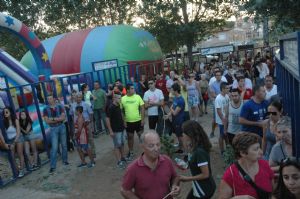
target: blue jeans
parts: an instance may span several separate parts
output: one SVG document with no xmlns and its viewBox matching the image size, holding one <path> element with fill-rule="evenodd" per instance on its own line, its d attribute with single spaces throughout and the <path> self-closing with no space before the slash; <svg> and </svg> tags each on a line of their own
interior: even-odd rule
<svg viewBox="0 0 300 199">
<path fill-rule="evenodd" d="M 59 142 L 59 140 L 61 145 L 62 151 L 62 158 L 63 162 L 67 162 L 67 150 L 66 133 L 66 129 L 64 124 L 61 124 L 61 125 L 53 127 L 50 127 L 51 137 L 51 143 L 50 162 L 50 167 L 55 169 L 56 168 L 57 156 Z"/>
<path fill-rule="evenodd" d="M 95 131 L 98 132 L 104 131 L 103 130 L 103 129 L 101 121 L 101 119 L 103 123 L 106 131 L 107 131 L 106 123 L 105 118 L 106 120 L 106 115 L 104 110 L 102 109 L 95 109 L 93 110 L 94 112 L 95 127 Z"/>
</svg>

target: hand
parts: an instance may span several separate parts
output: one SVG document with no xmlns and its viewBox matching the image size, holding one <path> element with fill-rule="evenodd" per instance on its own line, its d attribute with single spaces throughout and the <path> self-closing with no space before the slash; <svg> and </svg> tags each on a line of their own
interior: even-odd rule
<svg viewBox="0 0 300 199">
<path fill-rule="evenodd" d="M 266 120 L 260 121 L 259 126 L 262 128 L 266 128 L 269 121 L 269 119 L 264 119 Z"/>
<path fill-rule="evenodd" d="M 185 182 L 189 181 L 189 177 L 187 176 L 180 175 L 179 178 L 180 181 Z"/>
<path fill-rule="evenodd" d="M 144 120 L 141 120 L 141 126 L 143 127 L 145 123 Z"/>
<path fill-rule="evenodd" d="M 256 199 L 254 197 L 247 195 L 239 195 L 241 196 L 236 196 L 231 199 Z"/>
<path fill-rule="evenodd" d="M 223 116 L 222 120 L 222 124 L 225 125 L 227 124 L 227 118 L 224 118 Z"/>
<path fill-rule="evenodd" d="M 173 185 L 171 190 L 172 194 L 171 194 L 174 198 L 174 196 L 178 196 L 180 192 L 180 187 L 176 185 Z"/>
<path fill-rule="evenodd" d="M 112 139 L 115 135 L 111 130 L 110 135 L 112 137 Z"/>
</svg>

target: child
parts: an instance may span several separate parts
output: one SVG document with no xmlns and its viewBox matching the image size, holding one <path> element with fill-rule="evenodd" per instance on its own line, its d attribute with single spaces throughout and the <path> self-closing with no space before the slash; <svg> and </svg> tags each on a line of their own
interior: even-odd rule
<svg viewBox="0 0 300 199">
<path fill-rule="evenodd" d="M 88 136 L 87 127 L 84 121 L 83 114 L 83 107 L 81 106 L 77 106 L 76 109 L 77 119 L 75 122 L 75 139 L 77 143 L 78 151 L 81 160 L 81 164 L 77 166 L 80 167 L 86 167 L 86 166 L 90 168 L 95 166 L 95 162 L 88 143 Z M 85 161 L 85 153 L 87 153 L 90 159 L 90 164 L 87 164 Z"/>
</svg>

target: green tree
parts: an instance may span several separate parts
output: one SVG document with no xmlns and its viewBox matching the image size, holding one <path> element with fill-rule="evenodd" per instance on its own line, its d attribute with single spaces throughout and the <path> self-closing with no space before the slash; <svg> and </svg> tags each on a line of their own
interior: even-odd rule
<svg viewBox="0 0 300 199">
<path fill-rule="evenodd" d="M 129 24 L 133 24 L 135 19 L 137 6 L 135 0 L 116 0 L 112 1 L 106 0 L 63 0 L 59 1 L 55 0 L 24 0 L 20 1 L 14 0 L 0 0 L 0 12 L 5 12 L 25 23 L 28 27 L 32 28 L 40 39 L 44 39 L 50 37 L 63 33 L 81 29 L 90 28 L 101 25 Z M 0 33 L 0 45 L 5 46 L 6 50 L 16 56 L 23 55 L 26 49 L 22 48 L 22 44 L 16 44 L 14 36 L 2 31 Z"/>
<path fill-rule="evenodd" d="M 149 0 L 147 1 L 142 1 L 139 7 L 139 13 L 145 22 L 144 27 L 156 36 L 164 51 L 166 53 L 170 52 L 170 50 L 175 50 L 182 45 L 186 45 L 190 65 L 192 62 L 192 48 L 198 43 L 218 29 L 225 25 L 226 20 L 232 13 L 231 0 L 172 0 L 174 1 L 166 0 Z"/>
<path fill-rule="evenodd" d="M 245 10 L 248 14 L 255 15 L 257 22 L 263 22 L 264 19 L 268 18 L 270 22 L 271 26 L 269 28 L 271 38 L 276 39 L 281 35 L 291 31 L 295 31 L 300 29 L 300 0 L 291 0 L 287 1 L 277 0 L 246 0 L 238 1 L 236 0 L 236 4 L 239 5 L 240 10 Z"/>
</svg>

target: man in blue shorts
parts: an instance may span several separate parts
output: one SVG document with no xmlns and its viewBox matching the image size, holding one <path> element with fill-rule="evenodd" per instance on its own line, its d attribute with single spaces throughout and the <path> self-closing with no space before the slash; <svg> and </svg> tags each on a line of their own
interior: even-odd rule
<svg viewBox="0 0 300 199">
<path fill-rule="evenodd" d="M 117 161 L 117 166 L 120 168 L 125 168 L 126 164 L 126 162 L 124 156 L 124 132 L 125 128 L 124 126 L 124 122 L 120 106 L 121 99 L 121 95 L 123 95 L 119 92 L 114 92 L 113 95 L 113 101 L 109 108 L 108 107 L 106 122 L 109 132 L 109 133 L 113 140 L 114 146 L 115 155 L 118 162 Z"/>
</svg>

